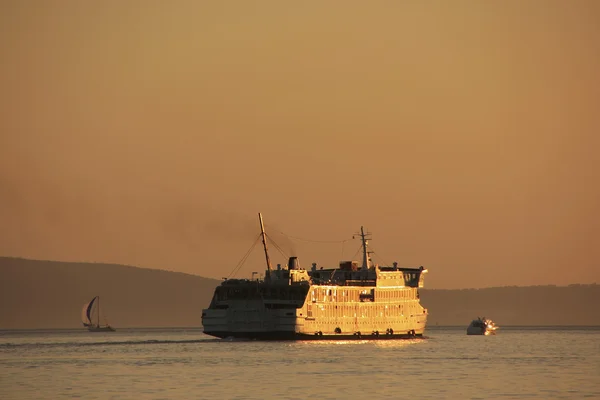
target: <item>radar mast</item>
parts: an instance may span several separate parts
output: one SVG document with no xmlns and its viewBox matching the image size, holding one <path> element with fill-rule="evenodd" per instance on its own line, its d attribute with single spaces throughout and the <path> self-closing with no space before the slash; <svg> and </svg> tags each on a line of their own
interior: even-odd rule
<svg viewBox="0 0 600 400">
<path fill-rule="evenodd" d="M 370 236 L 369 232 L 365 233 L 364 230 L 363 226 L 361 226 L 361 230 L 360 234 L 361 238 L 363 253 L 363 258 L 362 269 L 367 269 L 371 266 L 370 263 L 370 259 L 369 254 L 373 252 L 367 250 L 368 240 L 371 238 L 366 236 Z"/>
</svg>

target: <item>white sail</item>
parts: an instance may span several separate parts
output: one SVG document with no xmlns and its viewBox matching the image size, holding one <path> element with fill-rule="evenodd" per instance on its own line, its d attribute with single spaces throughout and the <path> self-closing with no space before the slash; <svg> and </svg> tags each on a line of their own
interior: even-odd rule
<svg viewBox="0 0 600 400">
<path fill-rule="evenodd" d="M 89 326 L 91 323 L 87 316 L 87 310 L 89 303 L 85 303 L 87 304 L 84 304 L 82 309 L 81 320 L 84 326 L 85 327 Z"/>
<path fill-rule="evenodd" d="M 95 303 L 99 296 L 95 296 L 89 303 L 84 304 L 82 311 L 82 322 L 85 328 L 86 327 L 92 326 L 94 325 L 92 317 L 92 313 Z"/>
</svg>

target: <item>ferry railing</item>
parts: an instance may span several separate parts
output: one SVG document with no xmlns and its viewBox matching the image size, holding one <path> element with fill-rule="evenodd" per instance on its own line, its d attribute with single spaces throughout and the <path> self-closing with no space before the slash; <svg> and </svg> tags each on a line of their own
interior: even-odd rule
<svg viewBox="0 0 600 400">
<path fill-rule="evenodd" d="M 376 286 L 376 280 L 346 280 L 345 282 L 345 286 Z"/>
</svg>

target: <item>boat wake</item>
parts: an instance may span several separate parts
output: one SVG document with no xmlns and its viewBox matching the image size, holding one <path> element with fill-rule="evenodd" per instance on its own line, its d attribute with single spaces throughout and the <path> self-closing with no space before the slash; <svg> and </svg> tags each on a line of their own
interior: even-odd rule
<svg viewBox="0 0 600 400">
<path fill-rule="evenodd" d="M 25 343 L 0 343 L 0 349 L 23 348 L 33 348 L 46 347 L 50 348 L 59 347 L 73 347 L 108 346 L 121 346 L 144 345 L 176 344 L 190 344 L 213 343 L 222 341 L 221 339 L 211 338 L 207 338 L 205 339 L 171 340 L 139 340 L 117 341 L 106 341 L 84 342 L 59 342 Z"/>
</svg>

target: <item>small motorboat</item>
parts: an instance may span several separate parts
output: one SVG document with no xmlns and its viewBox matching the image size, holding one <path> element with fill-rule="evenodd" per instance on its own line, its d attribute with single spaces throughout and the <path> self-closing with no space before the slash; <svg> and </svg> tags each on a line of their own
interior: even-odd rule
<svg viewBox="0 0 600 400">
<path fill-rule="evenodd" d="M 470 324 L 467 329 L 467 335 L 495 335 L 495 332 L 498 328 L 493 321 L 489 319 L 478 317 L 477 319 L 473 320 Z"/>
</svg>

